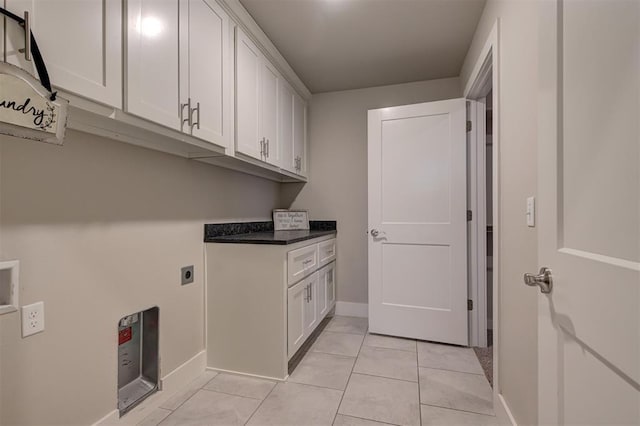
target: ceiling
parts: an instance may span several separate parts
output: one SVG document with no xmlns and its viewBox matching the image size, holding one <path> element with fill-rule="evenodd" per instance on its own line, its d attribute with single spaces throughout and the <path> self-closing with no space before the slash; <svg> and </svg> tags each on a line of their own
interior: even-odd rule
<svg viewBox="0 0 640 426">
<path fill-rule="evenodd" d="M 486 0 L 239 0 L 286 59 L 312 93 L 352 89 L 458 76 Z"/>
</svg>

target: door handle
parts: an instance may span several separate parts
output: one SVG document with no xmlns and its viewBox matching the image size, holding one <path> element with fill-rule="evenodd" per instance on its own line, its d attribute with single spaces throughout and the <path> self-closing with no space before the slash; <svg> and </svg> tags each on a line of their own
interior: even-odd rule
<svg viewBox="0 0 640 426">
<path fill-rule="evenodd" d="M 379 237 L 384 238 L 384 236 L 387 234 L 383 231 L 380 231 L 376 229 L 372 229 L 370 232 L 371 236 L 375 238 Z"/>
<path fill-rule="evenodd" d="M 186 124 L 191 127 L 192 126 L 191 121 L 192 114 L 191 113 L 191 98 L 188 98 L 188 102 L 180 105 L 181 128 L 182 131 L 184 131 L 184 125 Z M 187 118 L 184 118 L 184 109 L 187 108 Z"/>
<path fill-rule="evenodd" d="M 192 108 L 191 110 L 189 120 L 190 118 L 190 126 L 192 132 L 193 130 L 194 125 L 199 131 L 200 127 L 200 104 L 198 101 L 197 104 L 196 108 Z M 196 113 L 197 121 L 198 122 L 194 122 L 192 116 L 194 112 Z"/>
<path fill-rule="evenodd" d="M 539 286 L 542 293 L 546 294 L 551 293 L 553 287 L 552 270 L 546 267 L 542 267 L 537 275 L 529 273 L 524 273 L 524 281 L 526 285 L 531 286 Z"/>
</svg>

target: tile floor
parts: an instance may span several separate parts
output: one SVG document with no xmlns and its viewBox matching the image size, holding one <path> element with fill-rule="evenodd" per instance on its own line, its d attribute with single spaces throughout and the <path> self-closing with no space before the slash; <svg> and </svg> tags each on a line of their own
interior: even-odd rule
<svg viewBox="0 0 640 426">
<path fill-rule="evenodd" d="M 243 376 L 207 371 L 185 390 L 174 396 L 140 423 L 145 426 L 160 425 L 270 425 L 285 426 L 338 425 L 342 426 L 409 425 L 472 425 L 489 426 L 498 424 L 492 408 L 492 390 L 472 349 L 369 334 L 366 319 L 334 316 L 285 383 Z"/>
</svg>

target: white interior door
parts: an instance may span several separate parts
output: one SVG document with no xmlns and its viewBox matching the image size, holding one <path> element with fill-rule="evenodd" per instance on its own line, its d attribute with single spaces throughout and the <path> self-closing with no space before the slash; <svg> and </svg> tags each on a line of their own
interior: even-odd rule
<svg viewBox="0 0 640 426">
<path fill-rule="evenodd" d="M 369 111 L 368 145 L 369 227 L 369 326 L 370 332 L 464 345 L 468 345 L 467 305 L 466 158 L 466 119 L 464 99 L 451 100 L 373 110 Z"/>
<path fill-rule="evenodd" d="M 539 295 L 539 424 L 640 424 L 640 159 L 638 119 L 640 115 L 640 2 L 556 1 L 541 3 L 540 89 L 541 93 L 539 139 L 539 263 L 552 269 L 553 287 L 549 295 Z"/>
</svg>

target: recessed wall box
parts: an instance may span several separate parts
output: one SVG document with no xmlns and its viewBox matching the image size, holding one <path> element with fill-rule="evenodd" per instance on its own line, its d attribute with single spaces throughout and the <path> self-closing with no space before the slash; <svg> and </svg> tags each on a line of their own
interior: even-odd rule
<svg viewBox="0 0 640 426">
<path fill-rule="evenodd" d="M 125 316 L 118 323 L 118 408 L 121 416 L 133 408 L 158 390 L 159 376 L 159 365 L 158 361 L 159 347 L 159 310 L 157 306 L 150 309 Z"/>
<path fill-rule="evenodd" d="M 10 261 L 0 261 L 0 315 L 17 311 L 19 304 L 19 294 L 18 290 L 19 286 L 19 261 L 15 260 Z"/>
</svg>

